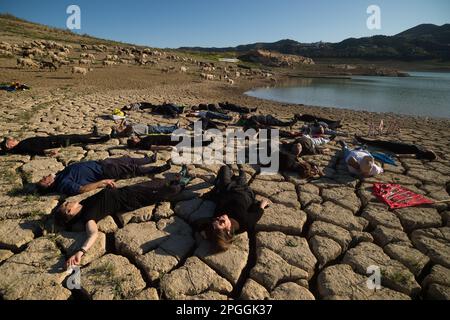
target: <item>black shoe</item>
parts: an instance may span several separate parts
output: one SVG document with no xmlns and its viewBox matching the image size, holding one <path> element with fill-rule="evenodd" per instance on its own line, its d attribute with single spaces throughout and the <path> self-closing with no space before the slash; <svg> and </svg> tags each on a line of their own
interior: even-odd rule
<svg viewBox="0 0 450 320">
<path fill-rule="evenodd" d="M 96 137 L 100 137 L 99 132 L 98 126 L 96 125 L 95 124 L 92 131 L 92 135 Z"/>
</svg>

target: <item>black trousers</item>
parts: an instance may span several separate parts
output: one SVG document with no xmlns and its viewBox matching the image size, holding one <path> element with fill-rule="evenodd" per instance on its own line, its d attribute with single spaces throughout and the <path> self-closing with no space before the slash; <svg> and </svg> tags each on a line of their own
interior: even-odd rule
<svg viewBox="0 0 450 320">
<path fill-rule="evenodd" d="M 436 157 L 433 152 L 430 151 L 421 146 L 399 142 L 389 141 L 375 140 L 371 140 L 356 136 L 355 138 L 359 143 L 378 148 L 397 154 L 416 154 L 417 158 L 421 159 L 434 160 Z"/>
<path fill-rule="evenodd" d="M 335 130 L 342 127 L 341 122 L 342 121 L 337 121 L 323 118 L 314 116 L 313 115 L 303 114 L 303 115 L 296 116 L 298 120 L 309 123 L 319 122 L 323 122 L 327 124 L 328 125 L 330 129 Z"/>
<path fill-rule="evenodd" d="M 229 166 L 222 166 L 217 176 L 215 183 L 216 190 L 220 192 L 228 190 L 229 187 L 231 183 L 233 183 L 237 185 L 243 186 L 247 185 L 247 181 L 246 176 L 244 171 L 240 170 L 239 171 L 239 176 L 235 176 L 232 170 Z"/>
<path fill-rule="evenodd" d="M 184 107 L 180 107 L 172 104 L 165 104 L 163 105 L 154 107 L 152 111 L 152 112 L 156 114 L 168 116 L 174 118 L 178 117 L 178 116 L 184 112 Z"/>
<path fill-rule="evenodd" d="M 168 170 L 168 166 L 154 167 L 143 167 L 153 162 L 150 158 L 137 158 L 124 157 L 120 158 L 112 158 L 104 160 L 99 162 L 102 166 L 105 179 L 127 179 L 140 176 L 151 174 L 156 174 L 161 173 Z"/>
<path fill-rule="evenodd" d="M 280 120 L 276 118 L 271 115 L 267 115 L 269 116 L 265 116 L 264 119 L 258 119 L 260 118 L 253 119 L 257 122 L 258 122 L 263 125 L 267 126 L 286 127 L 293 126 L 291 125 L 295 124 L 295 120 L 294 120 L 290 122 L 285 122 Z"/>
<path fill-rule="evenodd" d="M 227 111 L 226 111 L 221 108 L 220 108 L 213 104 L 201 104 L 197 106 L 195 106 L 191 109 L 194 111 L 209 111 L 218 113 L 227 114 Z"/>
<path fill-rule="evenodd" d="M 243 107 L 236 105 L 228 103 L 220 103 L 219 106 L 223 109 L 229 111 L 238 113 L 243 114 L 248 114 L 252 112 L 254 110 L 256 111 L 256 108 L 253 110 L 247 107 Z"/>
<path fill-rule="evenodd" d="M 92 134 L 81 135 L 73 134 L 74 135 L 69 135 L 55 136 L 53 137 L 57 143 L 61 147 L 67 147 L 71 145 L 77 144 L 81 144 L 85 145 L 90 144 L 96 144 L 103 143 L 109 141 L 110 137 L 108 136 L 97 137 Z"/>
</svg>

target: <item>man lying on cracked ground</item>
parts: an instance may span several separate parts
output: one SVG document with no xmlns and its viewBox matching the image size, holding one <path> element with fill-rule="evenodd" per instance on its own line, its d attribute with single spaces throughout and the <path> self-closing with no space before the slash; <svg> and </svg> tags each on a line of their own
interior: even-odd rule
<svg viewBox="0 0 450 320">
<path fill-rule="evenodd" d="M 38 191 L 43 194 L 55 192 L 71 196 L 89 192 L 98 189 L 108 187 L 115 188 L 115 180 L 120 179 L 129 179 L 135 177 L 158 174 L 171 169 L 170 163 L 157 167 L 148 165 L 156 162 L 157 158 L 157 153 L 151 156 L 146 156 L 142 158 L 120 157 L 122 158 L 110 158 L 100 161 L 89 161 L 72 164 L 56 174 L 51 174 L 44 177 L 37 183 Z"/>
<path fill-rule="evenodd" d="M 56 224 L 65 229 L 70 229 L 76 224 L 84 224 L 88 238 L 75 254 L 67 260 L 66 267 L 69 267 L 80 264 L 82 258 L 94 244 L 98 236 L 98 230 L 97 223 L 108 215 L 118 215 L 152 205 L 160 202 L 167 201 L 171 199 L 182 191 L 192 179 L 189 175 L 187 168 L 183 167 L 179 175 L 170 179 L 154 179 L 147 182 L 121 188 L 110 188 L 104 189 L 98 193 L 80 202 L 73 202 L 67 201 L 54 210 L 55 220 Z M 133 217 L 132 223 L 139 223 L 151 220 L 151 215 L 145 216 Z"/>
</svg>

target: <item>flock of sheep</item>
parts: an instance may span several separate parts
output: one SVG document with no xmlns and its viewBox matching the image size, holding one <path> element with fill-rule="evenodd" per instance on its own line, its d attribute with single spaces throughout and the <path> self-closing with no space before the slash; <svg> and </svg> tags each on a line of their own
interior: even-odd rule
<svg viewBox="0 0 450 320">
<path fill-rule="evenodd" d="M 231 85 L 234 85 L 236 80 L 241 77 L 246 77 L 250 79 L 256 76 L 267 78 L 275 81 L 271 73 L 258 70 L 244 69 L 234 65 L 219 66 L 209 62 L 198 61 L 189 57 L 182 57 L 168 52 L 160 51 L 148 48 L 125 47 L 117 46 L 110 48 L 104 45 L 89 45 L 81 44 L 80 47 L 75 49 L 72 45 L 58 43 L 53 41 L 37 40 L 30 42 L 25 42 L 21 45 L 4 42 L 0 42 L 0 56 L 8 57 L 12 58 L 17 57 L 17 68 L 35 68 L 43 70 L 55 71 L 64 66 L 68 66 L 73 74 L 79 74 L 84 76 L 93 70 L 92 65 L 101 65 L 104 67 L 109 67 L 121 64 L 126 65 L 133 64 L 139 66 L 149 65 L 154 66 L 161 64 L 163 59 L 170 63 L 182 63 L 181 67 L 167 66 L 160 68 L 161 72 L 166 73 L 177 71 L 181 73 L 188 73 L 190 69 L 198 71 L 201 79 L 211 81 L 216 80 L 225 81 Z"/>
</svg>

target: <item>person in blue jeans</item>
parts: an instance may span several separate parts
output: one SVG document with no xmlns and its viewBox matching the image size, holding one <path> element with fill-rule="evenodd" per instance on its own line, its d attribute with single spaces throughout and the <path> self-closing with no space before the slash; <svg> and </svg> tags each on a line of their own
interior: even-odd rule
<svg viewBox="0 0 450 320">
<path fill-rule="evenodd" d="M 363 148 L 350 149 L 344 141 L 339 141 L 343 149 L 344 153 L 344 160 L 347 165 L 348 169 L 351 174 L 359 176 L 365 178 L 372 177 L 380 174 L 384 172 L 384 171 L 375 161 L 374 157 L 368 151 Z"/>
<path fill-rule="evenodd" d="M 112 128 L 112 132 L 111 136 L 112 138 L 123 137 L 140 136 L 144 136 L 152 134 L 171 134 L 179 129 L 178 125 L 164 126 L 155 125 L 139 124 L 134 124 L 125 120 L 123 120 L 120 125 Z"/>
</svg>

